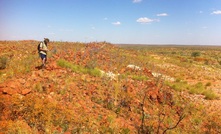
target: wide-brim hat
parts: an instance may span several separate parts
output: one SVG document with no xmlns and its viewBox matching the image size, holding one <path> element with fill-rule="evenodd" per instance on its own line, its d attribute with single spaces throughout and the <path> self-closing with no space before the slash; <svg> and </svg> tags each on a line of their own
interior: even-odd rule
<svg viewBox="0 0 221 134">
<path fill-rule="evenodd" d="M 49 39 L 48 38 L 44 38 L 45 43 L 46 42 L 49 42 Z"/>
</svg>

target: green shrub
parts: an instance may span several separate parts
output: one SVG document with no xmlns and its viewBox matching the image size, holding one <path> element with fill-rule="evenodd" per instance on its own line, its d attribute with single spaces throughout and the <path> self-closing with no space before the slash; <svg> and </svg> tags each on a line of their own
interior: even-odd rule
<svg viewBox="0 0 221 134">
<path fill-rule="evenodd" d="M 87 69 L 87 71 L 86 72 L 93 76 L 101 76 L 101 73 L 99 69 L 95 68 L 93 69 Z"/>
<path fill-rule="evenodd" d="M 86 74 L 89 74 L 93 76 L 101 76 L 101 73 L 99 69 L 95 68 L 86 68 L 79 65 L 76 65 L 69 62 L 65 60 L 61 59 L 57 61 L 57 64 L 61 67 L 68 68 L 72 70 L 74 72 Z"/>
<path fill-rule="evenodd" d="M 211 83 L 209 82 L 207 83 L 206 83 L 205 87 L 206 85 L 206 87 L 211 86 Z"/>
<path fill-rule="evenodd" d="M 189 88 L 189 93 L 192 94 L 202 94 L 205 89 L 205 88 L 201 82 L 198 82 L 198 83 L 190 87 Z"/>
<path fill-rule="evenodd" d="M 184 91 L 188 89 L 188 85 L 186 81 L 182 81 L 179 79 L 178 79 L 174 82 L 176 83 L 171 83 L 167 82 L 166 84 L 173 88 L 174 90 L 179 91 Z"/>
<path fill-rule="evenodd" d="M 191 56 L 193 57 L 197 57 L 201 55 L 201 53 L 199 52 L 192 52 Z"/>
<path fill-rule="evenodd" d="M 0 56 L 0 70 L 5 69 L 7 64 L 7 59 L 8 61 L 7 57 L 2 56 L 1 58 Z"/>
<path fill-rule="evenodd" d="M 67 61 L 66 61 L 62 59 L 61 59 L 57 61 L 57 65 L 59 65 L 61 67 L 68 68 L 72 68 L 74 66 L 72 64 Z"/>
<path fill-rule="evenodd" d="M 205 90 L 205 92 L 204 90 L 202 94 L 206 97 L 204 98 L 208 100 L 213 100 L 218 98 L 218 96 L 213 92 L 209 90 Z"/>
<path fill-rule="evenodd" d="M 130 133 L 130 129 L 126 128 L 125 128 L 121 130 L 121 134 L 129 134 Z"/>
<path fill-rule="evenodd" d="M 176 54 L 176 52 L 174 51 L 172 52 L 170 53 L 172 54 Z"/>
</svg>

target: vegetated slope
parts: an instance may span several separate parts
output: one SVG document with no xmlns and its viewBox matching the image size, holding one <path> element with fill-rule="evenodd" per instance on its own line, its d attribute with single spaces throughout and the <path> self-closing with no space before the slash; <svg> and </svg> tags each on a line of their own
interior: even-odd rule
<svg viewBox="0 0 221 134">
<path fill-rule="evenodd" d="M 143 52 L 133 49 L 129 50 L 115 46 L 105 42 L 84 44 L 80 43 L 60 42 L 52 42 L 49 47 L 51 50 L 49 54 L 48 63 L 46 69 L 39 69 L 40 61 L 38 57 L 36 47 L 39 42 L 31 41 L 24 41 L 22 42 L 1 42 L 1 57 L 6 57 L 7 61 L 6 68 L 1 70 L 0 97 L 0 132 L 5 133 L 109 133 L 164 133 L 168 132 L 185 133 L 189 133 L 220 132 L 220 121 L 216 119 L 220 117 L 216 112 L 212 113 L 208 113 L 200 101 L 194 102 L 186 90 L 178 91 L 171 88 L 176 77 L 172 78 L 161 74 L 168 71 L 161 68 L 157 68 L 157 63 L 145 54 L 150 54 L 147 50 Z M 140 68 L 138 69 L 126 67 L 131 64 Z M 157 52 L 152 54 L 158 56 Z"/>
</svg>

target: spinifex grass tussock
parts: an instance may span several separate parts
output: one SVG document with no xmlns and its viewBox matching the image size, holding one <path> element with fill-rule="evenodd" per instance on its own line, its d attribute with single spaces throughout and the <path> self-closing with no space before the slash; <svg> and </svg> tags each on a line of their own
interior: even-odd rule
<svg viewBox="0 0 221 134">
<path fill-rule="evenodd" d="M 95 68 L 94 69 L 82 67 L 83 66 L 73 64 L 65 60 L 61 59 L 57 61 L 57 64 L 62 67 L 71 69 L 73 72 L 87 74 L 87 73 L 93 76 L 101 76 L 101 73 L 99 69 Z"/>
<path fill-rule="evenodd" d="M 188 84 L 186 81 L 176 80 L 178 81 L 176 81 L 173 83 L 167 82 L 167 86 L 168 85 L 174 89 L 174 90 L 179 91 L 187 91 L 191 94 L 193 94 L 204 95 L 205 97 L 205 99 L 212 100 L 217 99 L 218 97 L 215 92 L 209 89 L 207 89 L 207 85 L 204 85 L 200 82 L 197 83 L 193 85 Z"/>
<path fill-rule="evenodd" d="M 182 81 L 178 80 L 173 83 L 169 82 L 165 83 L 167 84 L 173 88 L 174 90 L 179 91 L 183 91 L 187 90 L 189 86 L 186 81 Z"/>
<path fill-rule="evenodd" d="M 7 64 L 8 58 L 5 56 L 0 56 L 0 70 L 5 69 Z"/>
<path fill-rule="evenodd" d="M 205 90 L 201 93 L 205 96 L 205 99 L 210 100 L 214 100 L 219 98 L 218 95 L 211 90 Z"/>
</svg>

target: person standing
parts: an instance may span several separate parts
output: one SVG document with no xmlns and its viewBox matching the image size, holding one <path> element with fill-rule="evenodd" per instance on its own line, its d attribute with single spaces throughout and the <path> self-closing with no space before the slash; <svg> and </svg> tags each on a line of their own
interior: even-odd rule
<svg viewBox="0 0 221 134">
<path fill-rule="evenodd" d="M 45 68 L 45 67 L 47 60 L 47 52 L 49 51 L 48 48 L 49 39 L 48 38 L 44 38 L 44 41 L 42 42 L 40 42 L 39 46 L 38 50 L 39 48 L 39 55 L 42 61 L 42 63 L 41 68 Z"/>
</svg>

